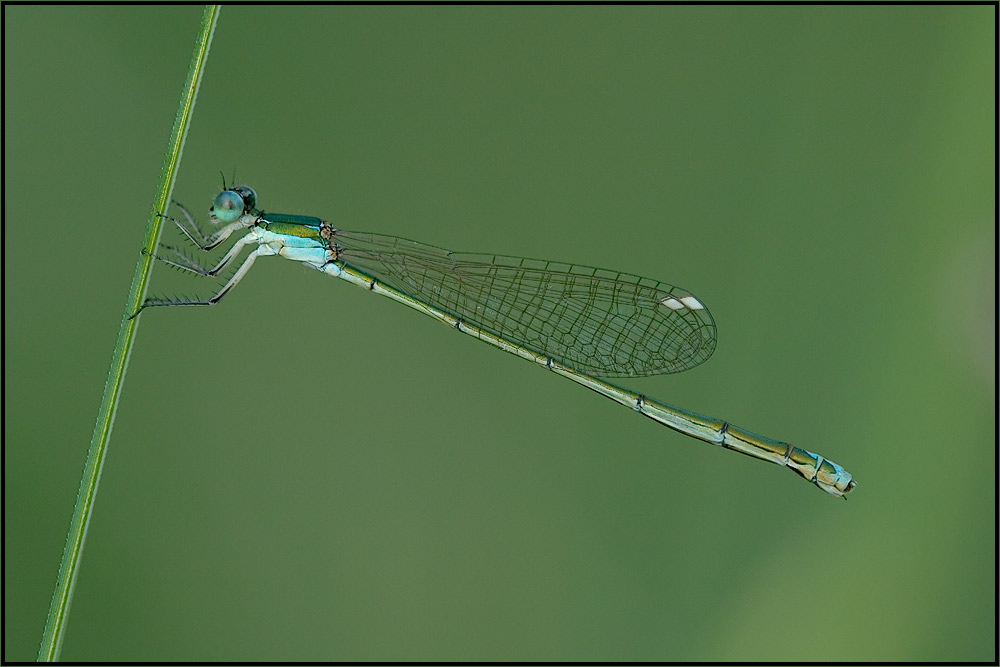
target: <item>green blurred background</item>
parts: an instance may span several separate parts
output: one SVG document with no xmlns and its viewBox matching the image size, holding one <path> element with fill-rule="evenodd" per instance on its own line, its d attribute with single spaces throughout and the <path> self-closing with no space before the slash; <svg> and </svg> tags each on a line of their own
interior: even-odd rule
<svg viewBox="0 0 1000 667">
<path fill-rule="evenodd" d="M 849 502 L 839 502 L 778 467 L 705 446 L 393 303 L 290 262 L 262 261 L 219 308 L 150 311 L 142 316 L 94 512 L 62 657 L 68 660 L 368 660 L 995 661 L 995 6 L 819 7 L 233 7 L 223 9 L 173 195 L 203 216 L 225 174 L 256 187 L 266 210 L 324 216 L 343 228 L 374 230 L 453 248 L 549 258 L 630 271 L 690 288 L 711 307 L 721 332 L 715 358 L 691 372 L 624 383 L 653 396 L 828 455 L 860 480 Z M 31 660 L 36 654 L 95 417 L 202 8 L 4 6 L 4 659 Z M 217 286 L 158 267 L 150 293 L 204 293 Z"/>
</svg>

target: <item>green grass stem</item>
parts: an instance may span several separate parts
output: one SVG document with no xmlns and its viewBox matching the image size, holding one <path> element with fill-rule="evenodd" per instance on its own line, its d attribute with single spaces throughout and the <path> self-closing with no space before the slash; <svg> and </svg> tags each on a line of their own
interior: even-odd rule
<svg viewBox="0 0 1000 667">
<path fill-rule="evenodd" d="M 151 254 L 142 253 L 137 264 L 112 361 L 73 513 L 37 659 L 42 662 L 58 660 L 66 628 L 72 593 L 77 577 L 88 525 L 94 502 L 118 403 L 121 393 L 128 360 L 140 318 L 129 319 L 139 308 L 145 296 L 154 260 Z M 216 4 L 205 8 L 188 75 L 182 93 L 147 230 L 144 248 L 151 250 L 157 245 L 162 226 L 161 215 L 168 206 L 198 90 L 220 9 Z"/>
</svg>

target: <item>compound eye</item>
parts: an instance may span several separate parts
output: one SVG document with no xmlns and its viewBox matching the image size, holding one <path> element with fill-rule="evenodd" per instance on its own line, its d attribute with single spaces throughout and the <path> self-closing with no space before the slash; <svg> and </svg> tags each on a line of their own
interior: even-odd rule
<svg viewBox="0 0 1000 667">
<path fill-rule="evenodd" d="M 257 204 L 257 196 L 255 190 L 249 186 L 245 185 L 236 185 L 229 188 L 229 190 L 238 194 L 242 198 L 244 208 L 243 213 L 249 213 L 255 209 Z"/>
<path fill-rule="evenodd" d="M 228 223 L 236 221 L 247 209 L 244 197 L 234 189 L 230 189 L 219 194 L 216 198 L 210 210 L 210 214 L 221 222 Z M 256 199 L 255 195 L 251 188 L 250 192 Z"/>
</svg>

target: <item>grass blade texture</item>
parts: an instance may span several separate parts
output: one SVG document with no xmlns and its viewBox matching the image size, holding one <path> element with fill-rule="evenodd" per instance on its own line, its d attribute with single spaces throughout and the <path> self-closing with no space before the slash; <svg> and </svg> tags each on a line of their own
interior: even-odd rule
<svg viewBox="0 0 1000 667">
<path fill-rule="evenodd" d="M 138 262 L 123 316 L 119 334 L 77 497 L 38 655 L 38 661 L 54 661 L 58 659 L 66 627 L 72 594 L 78 572 L 89 520 L 93 506 L 127 366 L 139 318 L 129 319 L 138 309 L 145 295 L 154 259 L 150 254 L 143 253 Z M 183 89 L 148 226 L 144 247 L 150 249 L 156 248 L 162 225 L 160 214 L 166 210 L 169 200 L 214 30 L 220 10 L 219 6 L 208 6 L 204 12 L 187 79 Z"/>
</svg>

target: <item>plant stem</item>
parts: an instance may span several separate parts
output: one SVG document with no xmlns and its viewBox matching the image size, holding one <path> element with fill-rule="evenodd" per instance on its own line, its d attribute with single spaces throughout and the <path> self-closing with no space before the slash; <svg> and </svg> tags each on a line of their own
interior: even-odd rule
<svg viewBox="0 0 1000 667">
<path fill-rule="evenodd" d="M 157 245 L 162 226 L 160 214 L 164 212 L 169 202 L 185 139 L 220 8 L 211 4 L 204 10 L 200 31 L 176 116 L 147 230 L 144 248 L 150 252 L 141 254 L 136 268 L 112 361 L 73 513 L 37 660 L 42 661 L 58 660 L 66 628 L 73 589 L 76 581 L 88 526 L 106 454 L 109 439 L 139 318 L 130 319 L 139 308 L 145 295 L 153 263 L 152 251 Z"/>
</svg>

